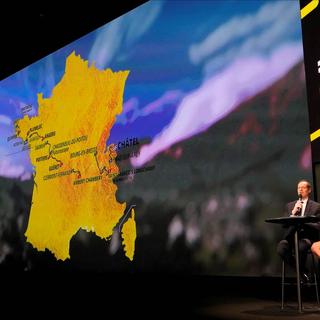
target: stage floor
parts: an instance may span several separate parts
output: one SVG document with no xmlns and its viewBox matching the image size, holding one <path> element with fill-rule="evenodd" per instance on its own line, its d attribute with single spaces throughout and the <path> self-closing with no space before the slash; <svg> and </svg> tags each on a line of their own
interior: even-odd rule
<svg viewBox="0 0 320 320">
<path fill-rule="evenodd" d="M 301 315 L 298 311 L 297 301 L 292 301 L 288 302 L 283 310 L 281 310 L 280 301 L 264 300 L 251 297 L 224 297 L 220 298 L 214 297 L 208 297 L 203 301 L 203 305 L 195 308 L 193 313 L 194 319 L 224 319 L 259 320 L 278 319 L 285 320 L 320 319 L 320 306 L 315 302 L 303 302 L 303 312 Z"/>
<path fill-rule="evenodd" d="M 134 318 L 163 319 L 268 319 L 294 320 L 307 319 L 320 319 L 320 307 L 315 302 L 315 294 L 314 287 L 302 288 L 303 314 L 299 314 L 298 310 L 295 286 L 291 286 L 286 289 L 287 304 L 284 310 L 280 309 L 281 287 L 281 281 L 279 277 L 233 277 L 211 276 L 196 276 L 176 274 L 151 273 L 147 274 L 99 273 L 83 272 L 79 273 L 51 272 L 25 272 L 5 271 L 0 269 L 0 278 L 1 288 L 0 293 L 1 311 L 7 310 L 13 319 L 16 314 L 33 316 L 42 310 L 46 310 L 45 314 L 61 318 L 62 315 L 78 316 L 91 318 L 103 316 L 105 318 L 115 317 L 119 319 L 126 317 Z"/>
</svg>

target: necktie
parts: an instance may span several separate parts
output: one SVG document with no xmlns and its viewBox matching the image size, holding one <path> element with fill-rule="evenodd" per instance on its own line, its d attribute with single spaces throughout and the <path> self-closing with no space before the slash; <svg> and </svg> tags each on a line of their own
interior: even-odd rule
<svg viewBox="0 0 320 320">
<path fill-rule="evenodd" d="M 304 202 L 302 201 L 301 200 L 301 204 L 302 206 L 300 212 L 299 216 L 300 215 L 301 217 L 303 210 L 303 206 Z"/>
</svg>

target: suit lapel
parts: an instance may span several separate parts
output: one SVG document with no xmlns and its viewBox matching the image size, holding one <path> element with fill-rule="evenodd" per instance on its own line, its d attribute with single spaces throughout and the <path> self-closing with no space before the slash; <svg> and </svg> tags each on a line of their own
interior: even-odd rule
<svg viewBox="0 0 320 320">
<path fill-rule="evenodd" d="M 312 200 L 308 199 L 306 206 L 304 215 L 306 216 L 311 214 L 309 213 L 311 209 L 312 206 L 311 201 Z"/>
</svg>

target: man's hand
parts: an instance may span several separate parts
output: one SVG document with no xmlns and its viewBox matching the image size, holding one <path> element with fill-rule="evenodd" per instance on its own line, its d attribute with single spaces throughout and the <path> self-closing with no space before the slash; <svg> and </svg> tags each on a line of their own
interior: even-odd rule
<svg viewBox="0 0 320 320">
<path fill-rule="evenodd" d="M 302 209 L 302 205 L 301 201 L 297 201 L 291 213 L 291 215 L 298 215 L 300 214 Z"/>
</svg>

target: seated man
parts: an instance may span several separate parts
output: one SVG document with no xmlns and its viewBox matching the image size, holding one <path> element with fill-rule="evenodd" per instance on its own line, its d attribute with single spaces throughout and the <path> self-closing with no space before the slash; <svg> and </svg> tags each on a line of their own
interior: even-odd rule
<svg viewBox="0 0 320 320">
<path fill-rule="evenodd" d="M 296 215 L 305 216 L 315 215 L 316 216 L 320 216 L 320 204 L 310 199 L 309 198 L 311 191 L 311 184 L 305 180 L 298 181 L 297 192 L 300 200 L 288 203 L 286 207 L 288 215 L 292 216 Z M 301 276 L 303 281 L 308 281 L 309 279 L 305 264 L 308 250 L 310 249 L 313 243 L 319 239 L 320 222 L 316 223 L 307 223 L 298 231 L 300 262 L 300 268 Z M 293 255 L 295 227 L 291 226 L 286 231 L 282 240 L 278 243 L 277 250 L 278 253 L 284 261 L 292 267 L 295 268 L 295 260 Z"/>
</svg>

